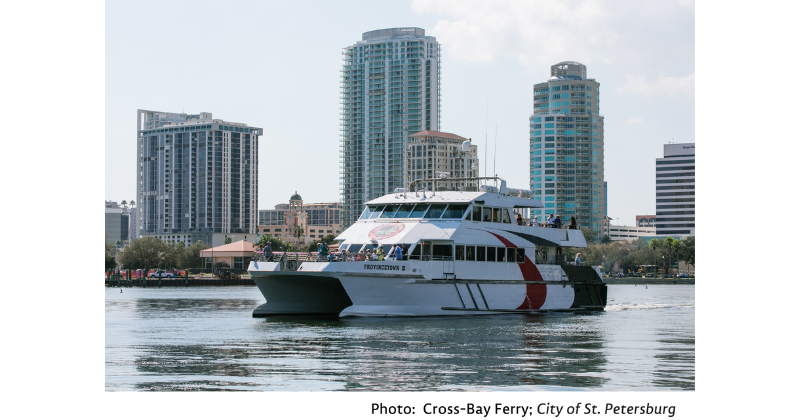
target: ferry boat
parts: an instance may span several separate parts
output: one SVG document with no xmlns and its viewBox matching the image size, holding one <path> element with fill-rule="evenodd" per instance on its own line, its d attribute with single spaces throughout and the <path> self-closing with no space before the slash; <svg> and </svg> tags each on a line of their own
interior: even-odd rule
<svg viewBox="0 0 800 420">
<path fill-rule="evenodd" d="M 267 300 L 253 311 L 254 318 L 277 315 L 384 316 L 432 316 L 479 315 L 565 311 L 603 310 L 607 301 L 607 288 L 598 269 L 590 266 L 577 266 L 563 260 L 562 247 L 586 247 L 586 242 L 580 230 L 517 225 L 513 218 L 515 209 L 543 207 L 541 201 L 532 199 L 531 191 L 507 188 L 505 181 L 498 177 L 482 177 L 469 180 L 494 179 L 499 186 L 482 185 L 477 191 L 435 191 L 435 181 L 433 191 L 401 189 L 368 202 L 359 219 L 336 238 L 341 254 L 364 252 L 382 247 L 386 256 L 394 245 L 401 244 L 404 248 L 402 260 L 366 261 L 327 260 L 293 261 L 284 255 L 279 261 L 251 261 L 248 272 Z"/>
</svg>

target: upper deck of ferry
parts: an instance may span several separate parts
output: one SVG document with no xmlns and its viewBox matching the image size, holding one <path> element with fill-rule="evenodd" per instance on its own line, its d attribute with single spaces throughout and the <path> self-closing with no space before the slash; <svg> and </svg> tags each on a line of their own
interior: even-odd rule
<svg viewBox="0 0 800 420">
<path fill-rule="evenodd" d="M 543 207 L 540 200 L 530 199 L 530 191 L 506 188 L 503 180 L 500 187 L 482 186 L 480 191 L 419 191 L 413 192 L 402 189 L 367 202 L 365 208 L 357 222 L 335 239 L 341 243 L 361 243 L 384 239 L 391 241 L 414 243 L 419 240 L 446 239 L 467 240 L 472 243 L 481 243 L 477 229 L 487 232 L 499 230 L 514 233 L 532 243 L 548 246 L 586 246 L 582 233 L 578 230 L 554 229 L 517 224 L 514 209 Z M 386 232 L 397 232 L 402 238 L 389 237 L 373 230 L 376 225 L 385 223 L 402 224 L 396 228 L 386 227 Z"/>
</svg>

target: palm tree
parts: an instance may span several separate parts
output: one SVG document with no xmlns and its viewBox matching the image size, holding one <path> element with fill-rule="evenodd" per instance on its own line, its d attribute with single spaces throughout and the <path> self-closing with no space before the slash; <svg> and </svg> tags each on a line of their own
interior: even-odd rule
<svg viewBox="0 0 800 420">
<path fill-rule="evenodd" d="M 654 266 L 658 265 L 657 264 L 657 261 L 655 252 L 660 246 L 660 241 L 657 239 L 653 238 L 650 242 L 650 247 L 654 252 Z"/>
<path fill-rule="evenodd" d="M 131 207 L 135 206 L 135 202 L 134 200 L 130 200 L 129 204 L 131 205 L 129 206 L 133 206 Z"/>
<path fill-rule="evenodd" d="M 671 264 L 671 253 L 674 246 L 675 248 L 679 247 L 679 240 L 675 240 L 675 239 L 671 237 L 668 237 L 664 239 L 664 245 L 667 247 L 668 253 L 669 264 L 670 272 L 672 267 Z"/>
<path fill-rule="evenodd" d="M 120 204 L 124 207 L 127 208 L 128 202 L 126 200 L 122 200 Z"/>
<path fill-rule="evenodd" d="M 294 233 L 298 240 L 299 241 L 300 239 L 304 234 L 305 233 L 303 227 L 299 225 L 296 225 L 294 229 Z"/>
</svg>

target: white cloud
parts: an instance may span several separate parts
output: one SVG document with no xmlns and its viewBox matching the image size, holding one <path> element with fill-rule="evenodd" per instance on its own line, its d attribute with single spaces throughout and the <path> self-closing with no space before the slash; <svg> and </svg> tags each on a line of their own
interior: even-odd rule
<svg viewBox="0 0 800 420">
<path fill-rule="evenodd" d="M 490 62 L 502 59 L 513 59 L 523 65 L 529 72 L 541 75 L 550 65 L 563 61 L 578 61 L 590 66 L 596 63 L 612 66 L 619 74 L 637 76 L 644 75 L 657 80 L 653 82 L 635 78 L 630 90 L 641 93 L 664 91 L 671 93 L 682 92 L 693 95 L 693 75 L 690 83 L 682 78 L 657 78 L 658 74 L 685 74 L 694 71 L 694 2 L 683 0 L 643 2 L 632 0 L 427 0 L 412 0 L 411 6 L 414 13 L 438 16 L 437 24 L 428 30 L 443 46 L 445 59 L 470 62 Z"/>
<path fill-rule="evenodd" d="M 649 95 L 656 94 L 665 93 L 671 96 L 678 94 L 686 94 L 693 97 L 695 92 L 695 73 L 690 74 L 682 77 L 660 76 L 654 79 L 649 79 L 644 76 L 634 77 L 629 76 L 627 81 L 616 90 L 622 93 L 626 92 Z"/>
<path fill-rule="evenodd" d="M 626 121 L 626 124 L 630 125 L 639 124 L 643 122 L 644 120 L 641 118 L 636 117 L 632 117 Z"/>
</svg>

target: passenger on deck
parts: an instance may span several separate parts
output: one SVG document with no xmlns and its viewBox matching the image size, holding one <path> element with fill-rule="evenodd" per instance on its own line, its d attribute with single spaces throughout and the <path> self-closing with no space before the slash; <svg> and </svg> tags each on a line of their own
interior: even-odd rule
<svg viewBox="0 0 800 420">
<path fill-rule="evenodd" d="M 534 217 L 531 221 L 530 226 L 535 227 L 539 227 L 539 225 L 538 216 L 534 216 Z"/>
<path fill-rule="evenodd" d="M 522 218 L 520 214 L 517 214 L 516 217 L 516 224 L 521 226 L 523 223 Z"/>
<path fill-rule="evenodd" d="M 562 226 L 562 222 L 560 218 L 560 215 L 557 215 L 555 221 L 555 228 L 560 229 Z"/>
<path fill-rule="evenodd" d="M 568 229 L 577 229 L 577 222 L 575 217 L 573 215 L 570 219 L 570 223 L 569 224 Z"/>
<path fill-rule="evenodd" d="M 262 254 L 265 261 L 269 261 L 272 256 L 272 250 L 271 245 L 268 241 L 263 249 L 263 254 Z"/>
<path fill-rule="evenodd" d="M 403 246 L 402 244 L 398 244 L 396 248 L 396 260 L 399 261 L 403 260 Z"/>
<path fill-rule="evenodd" d="M 577 253 L 576 255 L 575 262 L 575 266 L 580 266 L 580 253 Z"/>
<path fill-rule="evenodd" d="M 378 258 L 378 261 L 384 261 L 384 255 L 383 246 L 380 244 L 378 244 L 377 254 Z"/>
<path fill-rule="evenodd" d="M 550 216 L 547 221 L 548 227 L 552 228 L 555 227 L 555 218 L 553 214 L 551 212 Z"/>
</svg>

